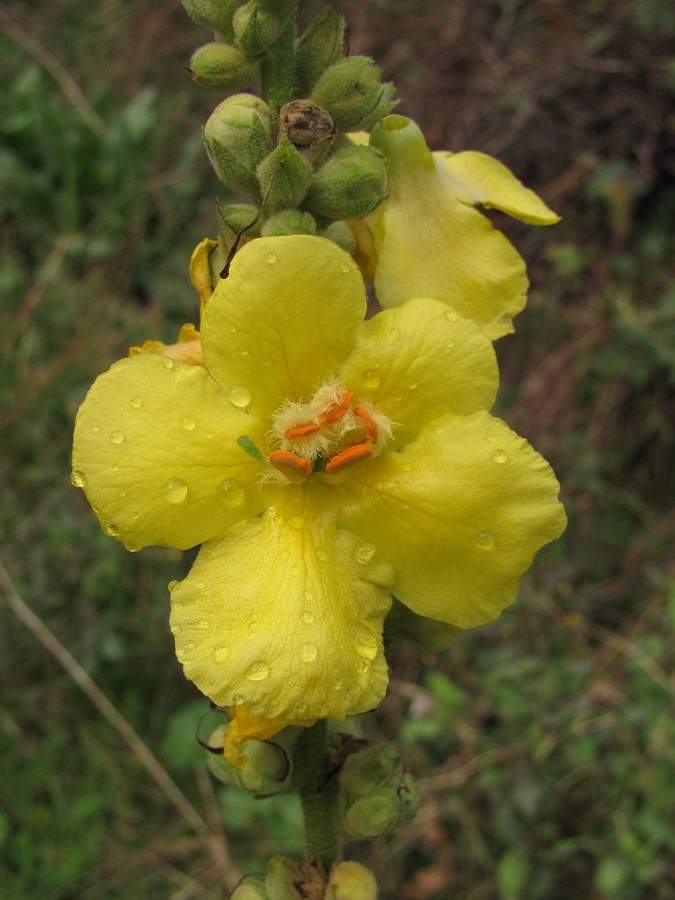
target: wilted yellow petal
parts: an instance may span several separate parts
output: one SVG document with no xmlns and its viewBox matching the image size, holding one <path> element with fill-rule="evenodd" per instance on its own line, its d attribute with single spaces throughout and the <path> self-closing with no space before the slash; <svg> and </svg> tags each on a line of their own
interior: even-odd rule
<svg viewBox="0 0 675 900">
<path fill-rule="evenodd" d="M 432 154 L 439 172 L 446 178 L 459 199 L 472 204 L 480 204 L 488 208 L 494 207 L 528 224 L 550 225 L 560 221 L 560 217 L 550 209 L 546 205 L 533 191 L 527 188 L 513 175 L 509 169 L 496 159 L 486 154 L 474 151 L 465 151 L 458 153 L 440 151 Z"/>
</svg>

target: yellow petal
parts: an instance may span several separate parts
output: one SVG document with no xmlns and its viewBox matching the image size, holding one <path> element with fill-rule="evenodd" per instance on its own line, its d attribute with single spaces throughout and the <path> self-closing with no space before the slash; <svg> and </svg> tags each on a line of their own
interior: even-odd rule
<svg viewBox="0 0 675 900">
<path fill-rule="evenodd" d="M 385 307 L 397 306 L 413 297 L 432 297 L 450 305 L 462 315 L 478 323 L 492 340 L 513 331 L 512 318 L 525 306 L 528 283 L 524 261 L 502 233 L 494 229 L 486 217 L 460 200 L 447 180 L 439 174 L 421 133 L 415 124 L 401 116 L 388 116 L 372 131 L 371 142 L 386 153 L 390 161 L 388 180 L 389 198 L 364 220 L 372 234 L 377 262 L 374 283 L 379 302 Z"/>
<path fill-rule="evenodd" d="M 547 462 L 500 420 L 483 411 L 466 418 L 445 417 L 429 425 L 415 443 L 410 443 L 399 453 L 383 454 L 349 482 L 331 489 L 346 494 L 338 522 L 373 543 L 395 569 L 394 595 L 417 614 L 464 628 L 479 625 L 496 617 L 515 597 L 519 579 L 530 565 L 537 549 L 561 535 L 567 519 L 557 497 L 559 486 Z"/>
<path fill-rule="evenodd" d="M 77 415 L 73 449 L 73 483 L 82 487 L 107 533 L 119 538 L 132 550 L 154 543 L 184 549 L 211 538 L 220 537 L 233 522 L 262 510 L 261 489 L 254 483 L 261 467 L 235 443 L 243 432 L 261 441 L 264 433 L 254 418 L 233 407 L 222 390 L 202 367 L 185 365 L 155 354 L 145 354 L 120 361 L 95 381 Z"/>
<path fill-rule="evenodd" d="M 382 647 L 381 628 L 390 604 L 391 569 L 376 556 L 375 548 L 336 528 L 329 514 L 316 503 L 311 489 L 286 487 L 278 496 L 279 502 L 259 518 L 235 525 L 224 539 L 203 546 L 188 577 L 172 591 L 171 628 L 176 638 L 176 652 L 188 678 L 220 706 L 243 706 L 256 718 L 294 722 L 326 717 L 337 719 L 372 708 L 383 698 L 387 682 L 387 670 Z"/>
<path fill-rule="evenodd" d="M 280 719 L 272 720 L 252 716 L 245 707 L 239 706 L 232 711 L 232 718 L 225 733 L 223 751 L 225 758 L 238 769 L 242 769 L 248 760 L 247 754 L 240 749 L 241 745 L 249 740 L 264 741 L 278 733 L 290 723 Z M 312 722 L 304 722 L 301 724 L 312 724 Z"/>
<path fill-rule="evenodd" d="M 218 252 L 219 242 L 205 237 L 197 246 L 193 252 L 190 262 L 189 270 L 191 282 L 199 294 L 200 298 L 200 313 L 202 313 L 213 291 L 213 279 L 211 261 L 213 254 Z"/>
<path fill-rule="evenodd" d="M 509 169 L 496 159 L 486 154 L 474 151 L 465 151 L 454 154 L 444 150 L 433 154 L 439 172 L 446 178 L 459 199 L 472 204 L 480 204 L 488 208 L 494 207 L 524 222 L 531 224 L 550 225 L 560 221 L 560 217 L 554 212 L 531 190 L 527 188 L 513 175 Z"/>
<path fill-rule="evenodd" d="M 177 343 L 167 345 L 160 341 L 147 340 L 140 346 L 133 346 L 129 348 L 129 356 L 131 357 L 147 353 L 153 353 L 171 358 L 177 361 L 194 365 L 205 365 L 201 348 L 201 342 L 199 333 L 193 324 L 187 323 L 181 327 Z"/>
<path fill-rule="evenodd" d="M 463 416 L 492 406 L 498 386 L 497 364 L 492 344 L 478 326 L 436 300 L 419 298 L 408 301 L 400 307 L 384 311 L 364 323 L 354 348 L 339 373 L 339 380 L 354 391 L 359 400 L 369 400 L 396 425 L 394 435 L 398 446 L 412 439 L 427 422 L 448 412 Z"/>
<path fill-rule="evenodd" d="M 305 399 L 336 370 L 354 341 L 365 312 L 366 304 L 363 280 L 353 259 L 329 240 L 312 236 L 292 236 L 255 239 L 243 247 L 233 259 L 228 277 L 219 283 L 204 311 L 201 330 L 204 353 L 209 371 L 227 390 L 240 398 L 238 403 L 261 415 L 270 415 L 287 399 Z"/>
</svg>

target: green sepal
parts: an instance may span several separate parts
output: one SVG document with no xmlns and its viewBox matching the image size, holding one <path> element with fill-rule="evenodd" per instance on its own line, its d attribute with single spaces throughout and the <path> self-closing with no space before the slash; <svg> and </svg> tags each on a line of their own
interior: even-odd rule
<svg viewBox="0 0 675 900">
<path fill-rule="evenodd" d="M 324 71 L 343 56 L 345 41 L 345 19 L 329 7 L 325 7 L 316 17 L 296 43 L 295 59 L 297 96 L 307 97 Z"/>
<path fill-rule="evenodd" d="M 250 0 L 238 8 L 233 17 L 233 25 L 235 37 L 237 44 L 249 58 L 256 58 L 262 55 L 276 41 L 279 36 L 283 22 L 273 11 L 266 9 L 256 0 Z"/>
<path fill-rule="evenodd" d="M 374 148 L 363 146 L 350 146 L 336 151 L 315 174 L 306 196 L 304 206 L 317 216 L 333 220 L 356 218 L 363 216 L 375 209 L 386 196 L 386 186 L 387 174 L 383 155 Z"/>
<path fill-rule="evenodd" d="M 311 98 L 325 108 L 334 119 L 338 131 L 345 132 L 368 128 L 393 109 L 397 101 L 391 101 L 395 90 L 393 83 L 382 83 L 380 79 L 380 70 L 369 57 L 362 56 L 354 56 L 341 59 L 331 65 L 321 76 L 311 92 Z"/>
<path fill-rule="evenodd" d="M 385 642 L 390 646 L 398 646 L 407 641 L 411 641 L 423 649 L 432 651 L 437 653 L 447 649 L 463 630 L 452 625 L 421 616 L 415 613 L 394 598 L 391 610 L 385 619 L 384 632 Z"/>
<path fill-rule="evenodd" d="M 265 211 L 275 212 L 284 209 L 298 207 L 304 198 L 312 178 L 312 167 L 308 160 L 292 146 L 289 140 L 284 139 L 277 146 L 258 166 L 257 175 L 261 195 L 265 204 Z"/>
<path fill-rule="evenodd" d="M 181 0 L 183 7 L 194 22 L 220 35 L 227 40 L 233 38 L 233 32 L 232 21 L 234 12 L 240 4 L 241 0 Z"/>
<path fill-rule="evenodd" d="M 203 135 L 207 153 L 217 175 L 222 182 L 232 189 L 259 202 L 260 194 L 256 172 L 257 167 L 273 147 L 271 112 L 263 100 L 251 94 L 235 94 L 222 102 L 213 112 L 205 125 Z"/>
<path fill-rule="evenodd" d="M 237 204 L 227 205 L 217 204 L 217 210 L 224 223 L 235 234 L 245 233 L 248 238 L 256 237 L 260 235 L 261 231 L 261 222 L 258 208 L 250 204 Z"/>
<path fill-rule="evenodd" d="M 261 230 L 261 235 L 265 237 L 290 235 L 295 234 L 304 234 L 315 235 L 317 230 L 315 218 L 309 213 L 294 209 L 282 210 L 268 218 Z"/>
<path fill-rule="evenodd" d="M 200 84 L 223 90 L 239 89 L 248 85 L 252 82 L 256 71 L 256 67 L 239 48 L 220 42 L 214 42 L 203 45 L 195 51 L 191 59 L 189 68 L 193 79 Z"/>
</svg>

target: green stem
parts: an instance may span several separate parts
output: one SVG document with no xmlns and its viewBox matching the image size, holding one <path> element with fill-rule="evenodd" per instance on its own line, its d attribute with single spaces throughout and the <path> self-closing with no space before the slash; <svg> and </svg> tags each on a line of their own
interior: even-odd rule
<svg viewBox="0 0 675 900">
<path fill-rule="evenodd" d="M 272 110 L 277 109 L 294 98 L 294 51 L 297 9 L 294 5 L 277 40 L 269 49 L 261 64 L 261 89 L 262 97 Z"/>
<path fill-rule="evenodd" d="M 299 739 L 295 751 L 295 765 L 300 796 L 304 817 L 308 860 L 318 855 L 328 872 L 335 860 L 337 852 L 338 779 L 329 777 L 327 753 L 327 720 L 321 719 L 313 726 L 304 730 Z"/>
</svg>

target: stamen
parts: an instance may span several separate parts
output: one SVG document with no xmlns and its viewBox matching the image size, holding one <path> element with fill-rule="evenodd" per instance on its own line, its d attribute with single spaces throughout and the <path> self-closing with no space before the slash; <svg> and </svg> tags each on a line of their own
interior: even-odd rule
<svg viewBox="0 0 675 900">
<path fill-rule="evenodd" d="M 362 420 L 368 432 L 368 436 L 373 443 L 377 442 L 378 430 L 376 424 L 372 417 L 364 408 L 357 406 L 353 406 L 352 409 L 355 414 Z"/>
<path fill-rule="evenodd" d="M 369 458 L 372 456 L 372 449 L 364 444 L 357 444 L 347 448 L 334 456 L 326 463 L 325 470 L 329 475 Z"/>
<path fill-rule="evenodd" d="M 284 431 L 284 438 L 287 440 L 292 440 L 309 436 L 321 430 L 321 424 L 317 422 L 306 422 L 290 427 Z"/>
<path fill-rule="evenodd" d="M 352 391 L 345 391 L 340 401 L 331 407 L 319 416 L 319 422 L 322 424 L 329 424 L 337 421 L 344 416 L 348 409 L 353 395 Z"/>
<path fill-rule="evenodd" d="M 290 451 L 280 450 L 274 450 L 269 457 L 269 463 L 282 474 L 292 483 L 298 485 L 303 483 L 313 471 L 311 463 L 302 457 Z"/>
</svg>

